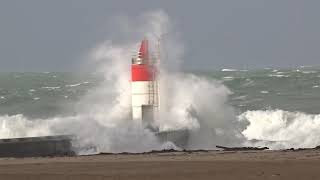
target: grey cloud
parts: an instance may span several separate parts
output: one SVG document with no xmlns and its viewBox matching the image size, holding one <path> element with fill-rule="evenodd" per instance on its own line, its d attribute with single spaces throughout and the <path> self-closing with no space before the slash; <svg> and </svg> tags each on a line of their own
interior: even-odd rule
<svg viewBox="0 0 320 180">
<path fill-rule="evenodd" d="M 282 0 L 254 0 L 178 1 L 171 1 L 167 0 L 157 1 L 144 0 L 128 1 L 110 0 L 106 1 L 96 0 L 31 0 L 25 1 L 12 0 L 0 2 L 0 71 L 63 71 L 76 70 L 82 63 L 84 54 L 97 44 L 113 35 L 113 29 L 109 28 L 112 17 L 120 15 L 137 16 L 142 12 L 157 9 L 162 9 L 169 14 L 178 30 L 180 31 L 186 47 L 186 59 L 185 68 L 212 69 L 227 67 L 234 67 L 238 68 L 249 67 L 255 68 L 273 66 L 289 67 L 303 65 L 319 65 L 320 53 L 318 49 L 320 44 L 320 24 L 318 18 L 320 14 L 318 10 L 320 6 L 320 1 Z"/>
</svg>

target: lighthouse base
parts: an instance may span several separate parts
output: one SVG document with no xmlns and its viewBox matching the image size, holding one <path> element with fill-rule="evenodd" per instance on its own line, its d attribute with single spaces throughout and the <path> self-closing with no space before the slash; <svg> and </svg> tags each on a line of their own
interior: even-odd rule
<svg viewBox="0 0 320 180">
<path fill-rule="evenodd" d="M 159 142 L 168 142 L 168 141 L 173 143 L 177 146 L 182 149 L 186 149 L 188 147 L 189 135 L 189 130 L 171 130 L 173 131 L 169 131 L 157 132 L 156 134 L 157 138 L 161 141 Z"/>
</svg>

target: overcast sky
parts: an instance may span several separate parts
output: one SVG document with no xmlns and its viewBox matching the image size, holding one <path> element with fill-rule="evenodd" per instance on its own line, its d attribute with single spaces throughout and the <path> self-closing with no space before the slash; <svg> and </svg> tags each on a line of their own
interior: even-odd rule
<svg viewBox="0 0 320 180">
<path fill-rule="evenodd" d="M 238 68 L 289 67 L 304 65 L 320 65 L 320 0 L 200 0 L 196 1 L 174 0 L 86 0 L 0 0 L 0 71 L 64 71 L 75 70 L 82 63 L 83 57 L 88 51 L 112 34 L 108 29 L 113 29 L 107 27 L 110 17 L 122 15 L 136 16 L 143 12 L 158 9 L 164 10 L 170 17 L 180 32 L 186 49 L 186 61 L 184 65 L 187 68 L 207 69 L 228 68 Z"/>
</svg>

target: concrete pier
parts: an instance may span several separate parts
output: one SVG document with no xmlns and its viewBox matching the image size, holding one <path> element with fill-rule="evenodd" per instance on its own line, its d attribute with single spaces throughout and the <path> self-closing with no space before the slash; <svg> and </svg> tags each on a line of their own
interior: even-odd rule
<svg viewBox="0 0 320 180">
<path fill-rule="evenodd" d="M 19 138 L 5 139 L 0 139 L 0 157 L 30 157 L 53 156 L 67 156 L 75 154 L 72 149 L 72 136 L 62 135 L 60 136 L 54 136 L 32 137 Z"/>
</svg>

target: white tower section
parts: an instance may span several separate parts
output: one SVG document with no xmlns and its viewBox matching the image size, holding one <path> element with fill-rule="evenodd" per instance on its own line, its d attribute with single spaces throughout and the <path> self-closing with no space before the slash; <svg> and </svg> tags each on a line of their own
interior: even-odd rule
<svg viewBox="0 0 320 180">
<path fill-rule="evenodd" d="M 138 122 L 146 126 L 152 126 L 155 116 L 156 111 L 157 113 L 158 107 L 158 84 L 156 74 L 157 76 L 157 70 L 155 65 L 149 57 L 148 42 L 147 40 L 143 40 L 137 57 L 132 58 L 132 69 L 131 67 L 132 75 L 131 87 L 132 95 L 132 114 L 133 120 Z"/>
</svg>

